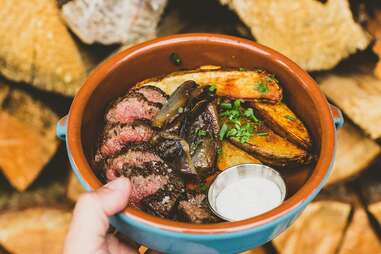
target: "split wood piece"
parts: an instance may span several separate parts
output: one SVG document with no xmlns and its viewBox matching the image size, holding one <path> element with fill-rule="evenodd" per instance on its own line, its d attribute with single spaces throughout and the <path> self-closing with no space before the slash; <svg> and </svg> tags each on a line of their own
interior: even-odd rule
<svg viewBox="0 0 381 254">
<path fill-rule="evenodd" d="M 76 202 L 81 194 L 85 192 L 84 188 L 82 186 L 77 178 L 73 172 L 71 172 L 69 178 L 69 180 L 67 192 L 67 196 L 71 201 Z"/>
<path fill-rule="evenodd" d="M 373 18 L 368 21 L 367 24 L 367 28 L 370 33 L 376 40 L 373 46 L 373 52 L 377 55 L 379 59 L 374 71 L 375 76 L 379 79 L 381 79 L 381 9 L 372 8 L 373 13 L 372 14 Z"/>
<path fill-rule="evenodd" d="M 57 150 L 58 144 L 55 134 L 55 125 L 59 118 L 45 105 L 31 97 L 30 95 L 20 90 L 11 90 L 0 112 L 0 168 L 8 180 L 17 190 L 22 191 L 28 187 L 38 175 Z M 6 86 L 0 83 L 0 87 Z"/>
<path fill-rule="evenodd" d="M 10 88 L 9 86 L 1 85 L 0 83 L 0 109 L 2 105 L 5 100 L 8 96 L 9 94 Z"/>
<path fill-rule="evenodd" d="M 351 209 L 350 205 L 345 203 L 333 201 L 319 201 L 309 205 L 295 222 L 292 226 L 272 241 L 280 254 L 305 254 L 307 249 L 309 253 L 314 253 L 334 254 L 338 248 L 348 221 Z"/>
<path fill-rule="evenodd" d="M 367 206 L 368 211 L 372 214 L 374 218 L 378 221 L 379 225 L 381 225 L 381 179 L 379 175 L 379 173 L 376 174 L 378 175 L 370 175 L 363 179 L 362 179 L 360 183 L 362 195 Z M 376 170 L 380 170 L 380 165 L 376 165 L 375 171 Z"/>
<path fill-rule="evenodd" d="M 368 207 L 368 209 L 370 212 L 378 222 L 381 226 L 381 201 L 379 201 L 379 202 L 371 204 Z"/>
<path fill-rule="evenodd" d="M 112 44 L 116 43 L 129 44 L 143 39 L 146 40 L 156 37 L 156 28 L 162 14 L 167 3 L 167 0 L 116 0 L 112 1 L 104 0 L 72 0 L 62 6 L 62 14 L 69 27 L 83 42 L 90 44 L 97 42 L 104 44 Z"/>
<path fill-rule="evenodd" d="M 58 209 L 41 207 L 37 208 L 32 208 L 21 211 L 14 211 L 4 212 L 0 214 L 0 244 L 8 251 L 15 254 L 38 253 L 60 254 L 63 253 L 63 245 L 70 221 L 71 217 L 71 213 L 67 211 Z"/>
<path fill-rule="evenodd" d="M 331 75 L 324 77 L 320 83 L 320 87 L 324 92 L 335 104 L 339 106 L 344 113 L 357 125 L 367 133 L 373 140 L 381 137 L 381 81 L 370 75 L 364 74 L 356 74 L 354 75 Z"/>
<path fill-rule="evenodd" d="M 36 186 L 23 192 L 14 191 L 10 191 L 0 190 L 0 211 L 11 210 L 19 210 L 39 206 L 45 206 L 60 207 L 65 208 L 69 206 L 66 203 L 65 194 L 66 188 L 65 184 L 61 182 L 62 180 L 61 178 L 60 181 L 56 180 L 52 182 L 41 184 L 40 183 L 38 187 Z"/>
<path fill-rule="evenodd" d="M 381 245 L 379 240 L 368 219 L 368 215 L 364 209 L 358 195 L 355 192 L 344 185 L 336 185 L 325 190 L 318 195 L 318 200 L 334 200 L 352 204 L 354 207 L 354 211 L 343 237 L 340 246 L 337 251 L 338 254 L 361 253 L 381 253 Z"/>
<path fill-rule="evenodd" d="M 349 4 L 347 0 L 330 0 L 326 1 L 306 0 L 283 1 L 273 0 L 220 0 L 220 2 L 227 5 L 238 14 L 244 23 L 251 28 L 252 33 L 259 43 L 266 45 L 279 51 L 289 57 L 305 69 L 309 71 L 331 69 L 344 58 L 354 53 L 358 50 L 362 50 L 366 48 L 370 39 L 368 34 L 363 30 L 361 26 L 354 21 Z"/>
<path fill-rule="evenodd" d="M 361 207 L 357 207 L 354 212 L 353 217 L 349 226 L 346 231 L 343 241 L 337 254 L 367 253 L 381 253 L 381 245 L 380 241 L 371 226 L 369 222 L 368 217 L 365 210 Z"/>
<path fill-rule="evenodd" d="M 359 205 L 360 203 L 358 196 L 354 191 L 353 189 L 344 184 L 338 184 L 336 185 L 332 185 L 325 188 L 320 192 L 316 199 L 316 201 L 334 201 L 351 204 L 354 205 Z"/>
<path fill-rule="evenodd" d="M 365 136 L 360 130 L 349 123 L 346 122 L 343 127 L 343 128 L 338 131 L 337 138 L 337 143 L 336 158 L 332 172 L 328 180 L 327 186 L 333 184 L 347 180 L 357 175 L 362 171 L 380 154 L 381 150 L 379 146 L 373 141 Z"/>
<path fill-rule="evenodd" d="M 29 83 L 41 89 L 66 95 L 73 96 L 79 88 L 86 74 L 84 65 L 77 47 L 62 20 L 57 5 L 56 0 L 36 0 L 22 1 L 4 0 L 0 2 L 0 73 L 9 79 Z"/>
</svg>

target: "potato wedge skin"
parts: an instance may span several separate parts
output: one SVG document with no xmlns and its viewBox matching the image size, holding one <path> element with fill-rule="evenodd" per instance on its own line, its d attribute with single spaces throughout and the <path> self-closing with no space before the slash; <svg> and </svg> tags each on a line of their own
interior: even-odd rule
<svg viewBox="0 0 381 254">
<path fill-rule="evenodd" d="M 255 133 L 250 138 L 247 143 L 241 143 L 233 138 L 229 139 L 233 144 L 241 148 L 265 164 L 278 167 L 294 166 L 305 165 L 311 163 L 311 157 L 308 152 L 285 139 L 278 135 L 266 126 L 262 126 L 261 130 L 266 132 L 268 134 L 265 136 L 260 136 Z"/>
<path fill-rule="evenodd" d="M 201 67 L 198 69 L 189 71 L 175 72 L 163 77 L 156 78 L 145 80 L 137 84 L 137 88 L 146 85 L 151 85 L 159 87 L 168 94 L 171 94 L 179 85 L 188 80 L 192 80 L 201 85 L 215 85 L 217 89 L 217 96 L 224 96 L 234 98 L 238 98 L 251 101 L 258 101 L 272 103 L 279 103 L 282 99 L 282 90 L 278 83 L 274 79 L 270 78 L 270 74 L 262 70 L 246 70 L 242 71 L 233 69 L 210 69 Z M 259 84 L 265 85 L 265 89 L 258 89 Z"/>
<path fill-rule="evenodd" d="M 285 103 L 281 102 L 276 104 L 272 104 L 257 102 L 252 102 L 251 105 L 255 110 L 258 115 L 263 118 L 267 125 L 272 129 L 279 135 L 285 138 L 295 144 L 307 150 L 310 150 L 312 145 L 312 141 L 307 129 L 302 122 Z"/>
<path fill-rule="evenodd" d="M 217 161 L 217 165 L 218 169 L 222 171 L 230 167 L 240 164 L 247 163 L 262 164 L 260 161 L 251 155 L 232 144 L 228 141 L 223 141 L 222 144 L 220 153 Z"/>
</svg>

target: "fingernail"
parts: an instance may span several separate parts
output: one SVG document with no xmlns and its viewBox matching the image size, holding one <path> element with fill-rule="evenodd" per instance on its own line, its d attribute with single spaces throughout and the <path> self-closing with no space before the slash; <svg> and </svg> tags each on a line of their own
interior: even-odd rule
<svg viewBox="0 0 381 254">
<path fill-rule="evenodd" d="M 113 190 L 124 190 L 129 187 L 130 183 L 129 179 L 125 177 L 118 177 L 118 178 L 112 181 L 107 183 L 105 186 L 107 188 Z"/>
</svg>

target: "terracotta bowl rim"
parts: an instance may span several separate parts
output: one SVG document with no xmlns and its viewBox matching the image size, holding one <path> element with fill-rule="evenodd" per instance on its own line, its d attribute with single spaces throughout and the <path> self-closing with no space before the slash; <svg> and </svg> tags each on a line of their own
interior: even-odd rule
<svg viewBox="0 0 381 254">
<path fill-rule="evenodd" d="M 88 77 L 74 99 L 69 112 L 67 136 L 67 145 L 73 161 L 80 174 L 91 190 L 99 188 L 103 185 L 96 177 L 87 160 L 82 147 L 81 136 L 82 116 L 90 96 L 100 82 L 118 66 L 130 58 L 143 53 L 147 50 L 160 46 L 170 45 L 188 42 L 218 43 L 240 48 L 271 56 L 272 60 L 282 64 L 285 69 L 297 78 L 307 91 L 312 101 L 319 110 L 319 121 L 322 135 L 321 152 L 312 174 L 304 185 L 293 195 L 278 207 L 264 214 L 242 221 L 200 225 L 178 222 L 159 218 L 131 208 L 126 208 L 121 215 L 154 227 L 174 232 L 196 234 L 215 234 L 230 233 L 254 228 L 263 225 L 288 214 L 299 207 L 309 198 L 320 189 L 330 168 L 334 155 L 335 132 L 334 125 L 326 98 L 322 93 L 313 79 L 293 61 L 281 54 L 267 47 L 246 39 L 225 35 L 201 33 L 181 34 L 158 38 L 145 42 L 122 51 L 114 55 L 98 66 Z"/>
</svg>

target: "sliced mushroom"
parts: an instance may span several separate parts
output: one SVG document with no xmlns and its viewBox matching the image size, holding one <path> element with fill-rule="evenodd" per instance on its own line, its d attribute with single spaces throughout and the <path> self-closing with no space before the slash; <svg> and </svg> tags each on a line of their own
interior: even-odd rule
<svg viewBox="0 0 381 254">
<path fill-rule="evenodd" d="M 153 118 L 152 123 L 154 127 L 163 128 L 177 118 L 182 111 L 180 109 L 185 107 L 193 90 L 198 86 L 194 81 L 186 81 L 181 85 L 179 86 L 169 98 L 166 104 L 164 104 L 159 113 Z"/>
</svg>

